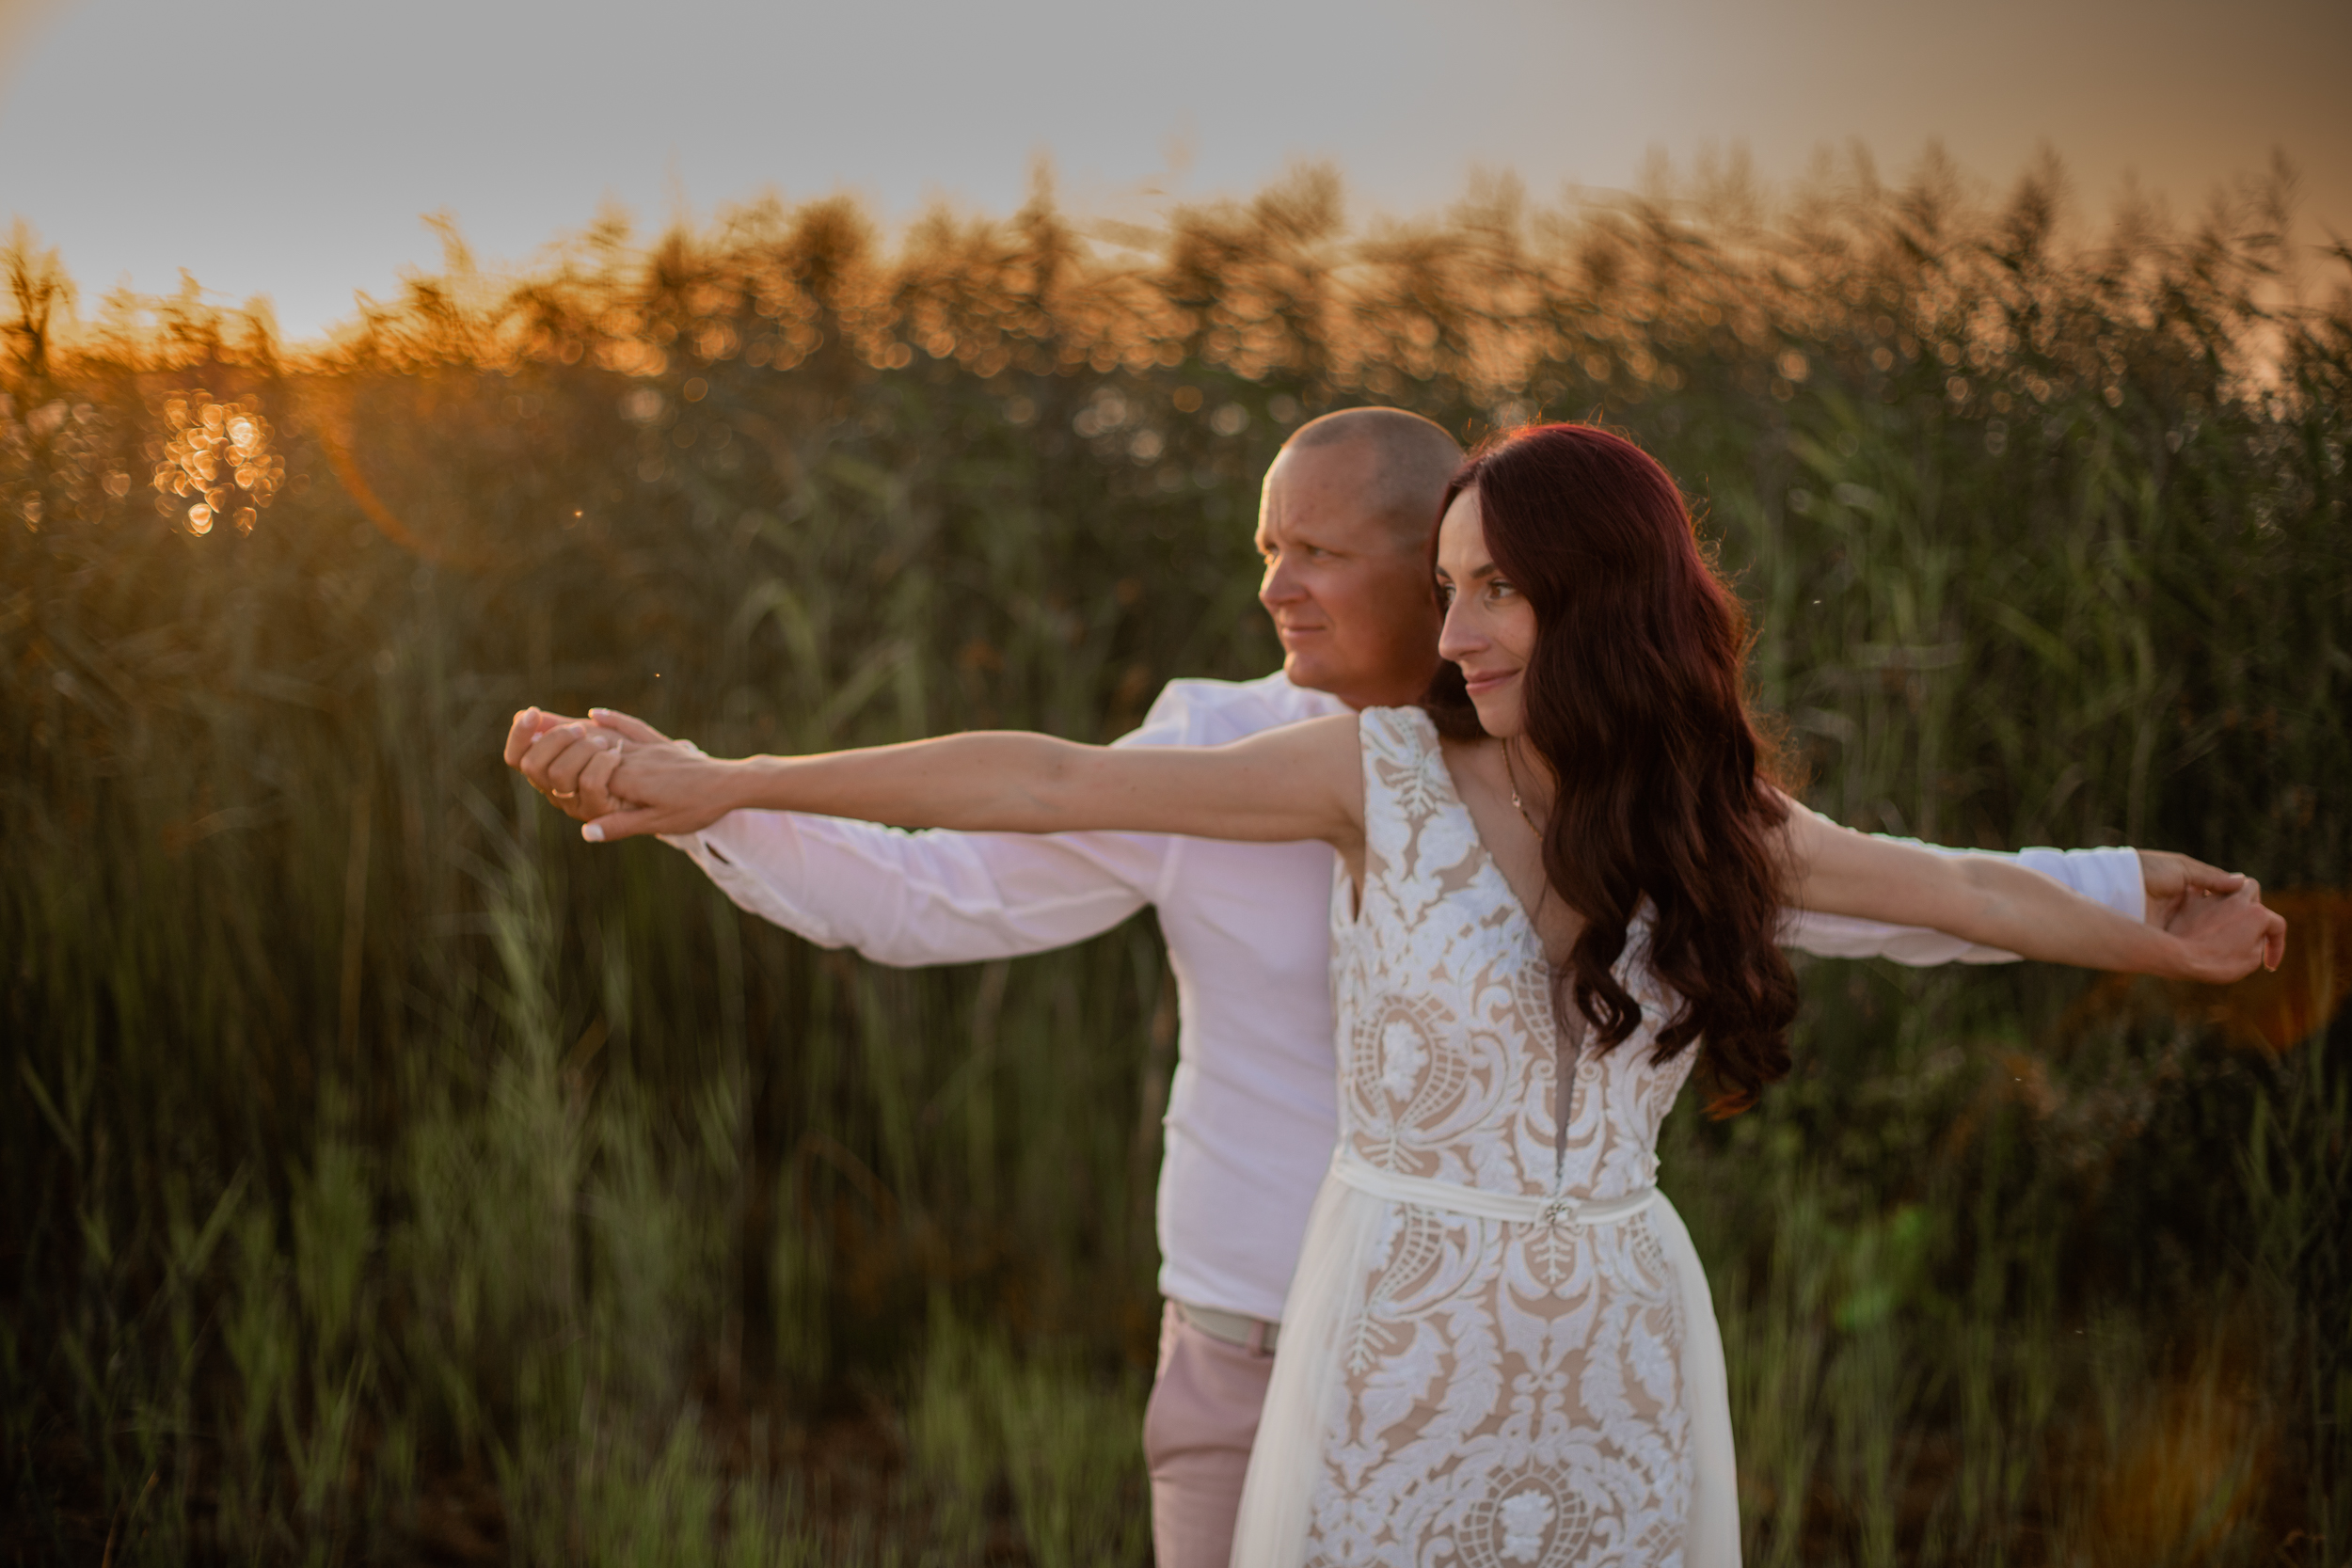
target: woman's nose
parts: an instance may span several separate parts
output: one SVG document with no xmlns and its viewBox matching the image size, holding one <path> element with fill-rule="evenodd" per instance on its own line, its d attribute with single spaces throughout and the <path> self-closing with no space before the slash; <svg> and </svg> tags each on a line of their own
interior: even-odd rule
<svg viewBox="0 0 2352 1568">
<path fill-rule="evenodd" d="M 1486 639 L 1478 631 L 1472 619 L 1467 612 L 1461 601 L 1457 599 L 1446 607 L 1440 629 L 1438 651 L 1442 658 L 1457 661 L 1468 654 L 1484 645 Z"/>
</svg>

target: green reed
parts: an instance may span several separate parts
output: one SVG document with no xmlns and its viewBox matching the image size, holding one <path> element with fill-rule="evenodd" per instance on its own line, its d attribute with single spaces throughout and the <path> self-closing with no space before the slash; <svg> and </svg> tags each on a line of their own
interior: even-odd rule
<svg viewBox="0 0 2352 1568">
<path fill-rule="evenodd" d="M 2296 260 L 2273 187 L 2183 233 L 2140 223 L 2061 244 L 2046 173 L 1982 208 L 1932 163 L 1899 188 L 1854 171 L 1760 210 L 1736 189 L 1546 214 L 1496 185 L 1440 220 L 1358 234 L 1327 174 L 1173 218 L 1150 248 L 1093 236 L 1041 201 L 1007 222 L 927 220 L 887 245 L 847 203 L 751 210 L 643 249 L 606 230 L 532 277 L 487 280 L 460 253 L 333 349 L 294 354 L 192 296 L 74 322 L 63 275 L 20 234 L 0 431 L 7 832 L 0 837 L 11 1091 L 0 1103 L 7 1546 L 24 1560 L 1143 1560 L 1136 1429 L 1155 1330 L 1150 1199 L 1173 1032 L 1172 986 L 1142 922 L 1065 954 L 929 974 L 881 970 L 742 918 L 666 848 L 589 849 L 495 762 L 515 707 L 621 705 L 718 750 L 796 749 L 1007 723 L 1107 737 L 1172 674 L 1257 675 L 1279 657 L 1251 598 L 1254 484 L 1285 432 L 1322 407 L 1391 400 L 1472 436 L 1540 410 L 1621 423 L 1685 479 L 1759 619 L 1755 674 L 1820 807 L 1860 826 L 1979 845 L 2154 843 L 2312 889 L 2347 883 L 2344 447 L 2352 337 L 2340 273 Z M 2352 1548 L 2352 1256 L 2344 1025 L 2277 1056 L 2228 1050 L 2211 1000 L 2026 969 L 1966 974 L 1810 964 L 1795 1079 L 1732 1123 L 1673 1122 L 1666 1180 L 1708 1259 L 1731 1359 L 1749 1547 L 1757 1561 L 2344 1560 Z"/>
</svg>

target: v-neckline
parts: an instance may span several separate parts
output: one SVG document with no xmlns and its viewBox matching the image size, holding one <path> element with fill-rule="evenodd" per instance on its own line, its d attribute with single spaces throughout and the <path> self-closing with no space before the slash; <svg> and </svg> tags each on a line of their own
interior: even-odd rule
<svg viewBox="0 0 2352 1568">
<path fill-rule="evenodd" d="M 1428 741 L 1452 804 L 1469 823 L 1472 842 L 1485 870 L 1491 874 L 1518 919 L 1521 932 L 1539 958 L 1549 967 L 1554 967 L 1534 912 L 1529 909 L 1486 842 L 1478 821 L 1461 793 L 1443 746 L 1443 739 L 1432 724 L 1428 726 Z"/>
<path fill-rule="evenodd" d="M 1487 846 L 1475 816 L 1461 794 L 1443 749 L 1443 741 L 1430 725 L 1428 744 L 1434 752 L 1446 794 L 1470 825 L 1471 840 L 1486 870 L 1491 873 L 1518 918 L 1521 929 L 1538 956 L 1547 965 L 1556 968 L 1546 950 L 1540 927 Z M 1629 944 L 1637 933 L 1646 929 L 1647 912 L 1639 907 L 1628 925 Z"/>
<path fill-rule="evenodd" d="M 1581 1019 L 1562 1019 L 1555 1006 L 1550 1014 L 1554 1068 L 1552 1192 L 1564 1189 L 1569 1134 L 1576 1116 L 1576 1081 L 1585 1057 L 1584 1046 L 1590 1033 Z M 1427 743 L 1432 748 L 1447 796 L 1468 823 L 1480 862 L 1501 888 L 1505 901 L 1518 920 L 1524 950 L 1544 966 L 1548 983 L 1557 967 L 1550 958 L 1540 927 L 1485 840 L 1477 819 L 1462 795 L 1440 737 L 1423 715 Z"/>
</svg>

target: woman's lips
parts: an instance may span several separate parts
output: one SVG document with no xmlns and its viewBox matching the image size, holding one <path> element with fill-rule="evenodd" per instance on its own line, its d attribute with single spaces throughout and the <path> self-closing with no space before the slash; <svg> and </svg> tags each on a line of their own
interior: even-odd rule
<svg viewBox="0 0 2352 1568">
<path fill-rule="evenodd" d="M 1464 674 L 1467 690 L 1473 696 L 1495 690 L 1518 674 L 1516 671 L 1475 673 L 1466 671 Z"/>
</svg>

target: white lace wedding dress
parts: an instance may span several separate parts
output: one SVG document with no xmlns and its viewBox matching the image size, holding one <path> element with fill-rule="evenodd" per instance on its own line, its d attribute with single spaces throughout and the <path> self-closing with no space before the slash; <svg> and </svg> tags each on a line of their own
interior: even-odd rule
<svg viewBox="0 0 2352 1568">
<path fill-rule="evenodd" d="M 1334 911 L 1341 1134 L 1284 1311 L 1282 1338 L 1248 1473 L 1233 1555 L 1235 1568 L 1375 1564 L 1390 1568 L 1731 1568 L 1739 1556 L 1723 1357 L 1703 1275 L 1678 1218 L 1657 1194 L 1655 1139 L 1695 1053 L 1654 1064 L 1652 1031 L 1671 1004 L 1640 963 L 1638 926 L 1618 976 L 1644 1006 L 1645 1025 L 1613 1051 L 1581 1049 L 1553 1026 L 1547 963 L 1530 918 L 1479 840 L 1425 714 L 1377 708 L 1361 715 L 1367 846 L 1360 902 L 1342 874 Z M 1573 1086 L 1564 1136 L 1556 1105 L 1563 1077 Z"/>
</svg>

